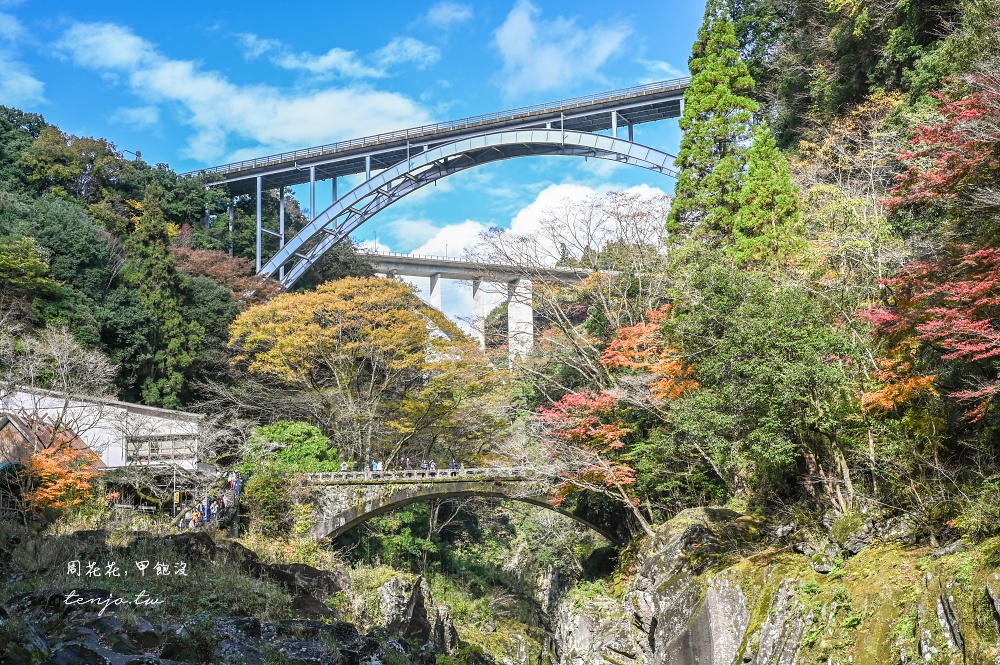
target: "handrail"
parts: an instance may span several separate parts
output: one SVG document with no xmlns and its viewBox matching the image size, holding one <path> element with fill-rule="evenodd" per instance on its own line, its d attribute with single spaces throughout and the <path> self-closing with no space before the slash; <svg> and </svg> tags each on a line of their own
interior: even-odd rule
<svg viewBox="0 0 1000 665">
<path fill-rule="evenodd" d="M 358 252 L 359 257 L 377 257 L 432 260 L 432 261 L 476 264 L 484 266 L 503 267 L 516 269 L 520 267 L 514 264 L 504 264 L 485 260 L 415 254 L 402 252 L 387 252 L 370 250 L 362 248 Z M 585 268 L 551 266 L 540 269 L 550 272 L 560 272 L 580 274 L 594 272 Z"/>
<path fill-rule="evenodd" d="M 444 468 L 433 470 L 415 469 L 401 470 L 395 469 L 379 471 L 366 470 L 362 471 L 330 472 L 316 472 L 304 474 L 309 483 L 341 484 L 381 482 L 395 480 L 417 481 L 428 480 L 460 481 L 472 479 L 485 480 L 495 480 L 517 478 L 536 475 L 530 468 L 522 466 L 514 467 L 482 467 L 451 469 Z"/>
<path fill-rule="evenodd" d="M 445 130 L 465 128 L 485 123 L 514 119 L 545 111 L 565 110 L 581 105 L 639 96 L 651 92 L 672 90 L 687 87 L 691 77 L 682 77 L 674 79 L 549 102 L 468 117 L 460 119 L 429 124 L 416 127 L 276 154 L 197 170 L 180 175 L 184 177 L 215 173 L 224 173 L 266 166 L 277 163 L 323 155 L 343 150 L 373 146 L 401 139 L 417 138 Z"/>
</svg>

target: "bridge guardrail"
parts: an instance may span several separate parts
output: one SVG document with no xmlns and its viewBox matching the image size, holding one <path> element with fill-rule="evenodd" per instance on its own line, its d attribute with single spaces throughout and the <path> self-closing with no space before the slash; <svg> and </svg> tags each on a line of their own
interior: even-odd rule
<svg viewBox="0 0 1000 665">
<path fill-rule="evenodd" d="M 309 483 L 343 484 L 395 481 L 413 481 L 417 482 L 431 480 L 442 481 L 489 480 L 507 479 L 533 475 L 528 467 L 519 466 L 515 467 L 480 467 L 460 469 L 446 469 L 426 470 L 420 469 L 400 470 L 396 469 L 380 471 L 314 472 L 305 474 Z"/>
</svg>

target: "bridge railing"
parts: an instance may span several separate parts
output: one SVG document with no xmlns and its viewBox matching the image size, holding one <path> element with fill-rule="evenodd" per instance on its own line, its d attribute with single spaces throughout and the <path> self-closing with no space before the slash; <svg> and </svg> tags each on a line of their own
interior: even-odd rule
<svg viewBox="0 0 1000 665">
<path fill-rule="evenodd" d="M 524 477 L 533 474 L 528 467 L 517 466 L 513 467 L 486 467 L 426 470 L 422 469 L 371 471 L 373 470 L 338 472 L 318 472 L 305 474 L 309 483 L 336 484 L 369 483 L 375 482 L 404 481 L 418 482 L 431 481 L 499 480 Z"/>
<path fill-rule="evenodd" d="M 690 76 L 605 92 L 485 114 L 449 121 L 440 122 L 407 129 L 261 157 L 203 169 L 182 174 L 184 176 L 192 176 L 200 174 L 222 174 L 323 155 L 348 149 L 364 148 L 402 139 L 419 138 L 442 131 L 467 128 L 486 123 L 516 119 L 525 116 L 548 111 L 568 110 L 576 106 L 628 98 L 659 91 L 666 91 L 684 88 L 689 84 Z"/>
</svg>

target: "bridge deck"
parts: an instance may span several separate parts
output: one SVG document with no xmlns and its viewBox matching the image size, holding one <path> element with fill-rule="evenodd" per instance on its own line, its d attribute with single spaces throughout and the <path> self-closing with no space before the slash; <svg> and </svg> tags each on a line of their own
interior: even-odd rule
<svg viewBox="0 0 1000 665">
<path fill-rule="evenodd" d="M 414 255 L 401 253 L 363 251 L 358 253 L 359 258 L 371 264 L 377 273 L 392 273 L 403 276 L 418 277 L 429 277 L 436 274 L 443 279 L 468 280 L 484 278 L 488 281 L 513 281 L 526 276 L 525 270 L 513 265 L 435 256 Z M 530 272 L 532 276 L 546 281 L 572 283 L 582 281 L 591 275 L 592 271 L 580 268 L 551 267 L 547 268 L 533 268 Z"/>
<path fill-rule="evenodd" d="M 464 138 L 512 128 L 542 128 L 548 123 L 571 131 L 594 132 L 612 128 L 611 110 L 618 110 L 619 126 L 651 122 L 680 115 L 681 100 L 689 82 L 689 77 L 665 81 L 412 128 L 212 167 L 184 174 L 188 176 L 204 173 L 216 176 L 218 183 L 228 183 L 231 194 L 253 194 L 256 190 L 255 177 L 261 176 L 264 189 L 308 183 L 310 179 L 310 166 L 316 166 L 315 180 L 322 180 L 389 167 L 434 146 Z"/>
<path fill-rule="evenodd" d="M 405 484 L 433 482 L 505 481 L 532 479 L 536 474 L 527 467 L 520 466 L 514 467 L 451 469 L 424 470 L 420 469 L 404 470 L 329 472 L 305 473 L 308 482 L 312 484 L 341 485 L 360 485 L 400 483 Z"/>
</svg>

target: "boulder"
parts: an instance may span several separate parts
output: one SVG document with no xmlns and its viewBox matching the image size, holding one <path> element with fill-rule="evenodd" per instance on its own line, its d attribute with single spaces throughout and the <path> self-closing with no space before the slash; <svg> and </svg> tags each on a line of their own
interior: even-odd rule
<svg viewBox="0 0 1000 665">
<path fill-rule="evenodd" d="M 377 592 L 384 613 L 383 617 L 386 631 L 393 634 L 399 634 L 422 645 L 430 640 L 432 632 L 432 626 L 428 618 L 427 605 L 424 598 L 429 599 L 429 593 L 421 577 L 417 576 L 411 584 L 405 578 L 396 576 L 391 579 L 380 587 Z"/>
<path fill-rule="evenodd" d="M 225 639 L 219 643 L 214 652 L 215 658 L 219 661 L 234 663 L 242 663 L 245 665 L 258 665 L 263 659 L 261 653 L 254 647 L 242 640 L 232 639 Z"/>
<path fill-rule="evenodd" d="M 41 665 L 110 665 L 110 661 L 89 647 L 77 644 L 66 644 L 55 647 L 51 654 L 43 661 Z"/>
<path fill-rule="evenodd" d="M 437 607 L 435 614 L 432 633 L 432 639 L 435 649 L 438 653 L 452 653 L 459 647 L 459 636 L 448 608 Z"/>
<path fill-rule="evenodd" d="M 306 594 L 300 594 L 293 597 L 290 607 L 297 617 L 305 619 L 331 619 L 336 618 L 336 614 L 322 602 L 314 597 Z"/>
<path fill-rule="evenodd" d="M 178 552 L 184 554 L 189 562 L 196 560 L 208 560 L 215 561 L 218 553 L 218 548 L 209 534 L 203 531 L 191 531 L 165 537 L 162 541 Z"/>
<path fill-rule="evenodd" d="M 334 573 L 318 569 L 308 565 L 295 563 L 296 564 L 275 564 L 270 566 L 271 569 L 284 574 L 285 579 L 290 579 L 296 591 L 320 598 L 325 598 L 347 588 L 350 579 L 346 571 L 341 569 Z"/>
</svg>

